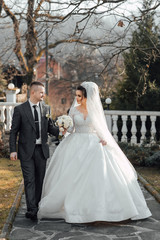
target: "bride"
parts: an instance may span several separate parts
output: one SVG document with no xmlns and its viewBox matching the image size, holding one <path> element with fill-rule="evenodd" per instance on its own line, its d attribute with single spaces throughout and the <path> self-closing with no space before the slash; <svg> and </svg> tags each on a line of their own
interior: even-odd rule
<svg viewBox="0 0 160 240">
<path fill-rule="evenodd" d="M 81 223 L 99 221 L 122 221 L 128 219 L 136 220 L 150 217 L 151 213 L 147 206 L 142 192 L 137 181 L 137 177 L 136 172 L 133 167 L 119 147 L 108 130 L 99 94 L 98 86 L 92 82 L 83 82 L 77 89 L 75 99 L 69 113 L 73 120 L 74 126 L 67 130 L 70 134 L 64 139 L 56 149 L 47 168 L 44 181 L 41 200 L 39 205 L 38 218 L 63 218 L 66 222 L 73 223 Z"/>
</svg>

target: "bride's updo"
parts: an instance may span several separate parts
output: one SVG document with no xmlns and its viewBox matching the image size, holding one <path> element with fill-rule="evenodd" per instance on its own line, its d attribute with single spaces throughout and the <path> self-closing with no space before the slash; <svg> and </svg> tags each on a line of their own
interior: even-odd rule
<svg viewBox="0 0 160 240">
<path fill-rule="evenodd" d="M 86 89 L 82 86 L 81 85 L 77 87 L 77 90 L 81 91 L 83 96 L 86 98 L 87 98 L 87 93 Z"/>
</svg>

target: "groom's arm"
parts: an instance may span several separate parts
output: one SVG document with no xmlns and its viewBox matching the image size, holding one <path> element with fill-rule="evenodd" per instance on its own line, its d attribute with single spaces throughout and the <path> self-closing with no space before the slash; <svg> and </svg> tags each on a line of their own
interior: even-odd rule
<svg viewBox="0 0 160 240">
<path fill-rule="evenodd" d="M 17 108 L 16 106 L 14 109 L 14 111 L 12 119 L 12 123 L 10 133 L 9 142 L 11 157 L 12 159 L 10 160 L 16 160 L 17 156 L 16 151 L 16 146 L 17 136 L 19 131 L 21 118 L 20 113 Z"/>
<path fill-rule="evenodd" d="M 48 130 L 49 134 L 50 134 L 57 137 L 59 136 L 59 128 L 53 125 L 55 124 L 53 122 L 50 118 L 48 121 Z"/>
<path fill-rule="evenodd" d="M 48 120 L 48 133 L 54 136 L 56 136 L 57 139 L 59 135 L 59 128 L 55 126 L 53 121 L 50 117 Z M 51 111 L 50 106 L 47 105 L 48 110 L 47 113 L 48 111 L 50 116 Z"/>
</svg>

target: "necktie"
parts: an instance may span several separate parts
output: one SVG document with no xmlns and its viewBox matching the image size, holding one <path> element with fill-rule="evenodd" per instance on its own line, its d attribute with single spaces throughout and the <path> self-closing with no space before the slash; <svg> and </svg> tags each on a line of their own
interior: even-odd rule
<svg viewBox="0 0 160 240">
<path fill-rule="evenodd" d="M 36 110 L 37 105 L 33 105 L 34 111 L 35 122 L 36 130 L 36 139 L 40 138 L 39 137 L 39 122 L 37 108 Z"/>
</svg>

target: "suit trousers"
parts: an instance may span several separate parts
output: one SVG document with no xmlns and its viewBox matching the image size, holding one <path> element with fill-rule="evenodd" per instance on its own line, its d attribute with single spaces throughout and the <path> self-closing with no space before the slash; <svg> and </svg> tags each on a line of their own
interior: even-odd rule
<svg viewBox="0 0 160 240">
<path fill-rule="evenodd" d="M 37 213 L 38 209 L 38 204 L 41 198 L 41 194 L 42 190 L 43 182 L 44 177 L 46 168 L 46 163 L 47 159 L 45 159 L 42 149 L 42 146 L 40 145 L 35 145 L 34 153 L 33 154 L 32 158 L 27 160 L 28 161 L 21 161 L 21 165 L 24 181 L 25 192 L 27 208 L 27 211 L 31 211 L 35 213 Z"/>
</svg>

